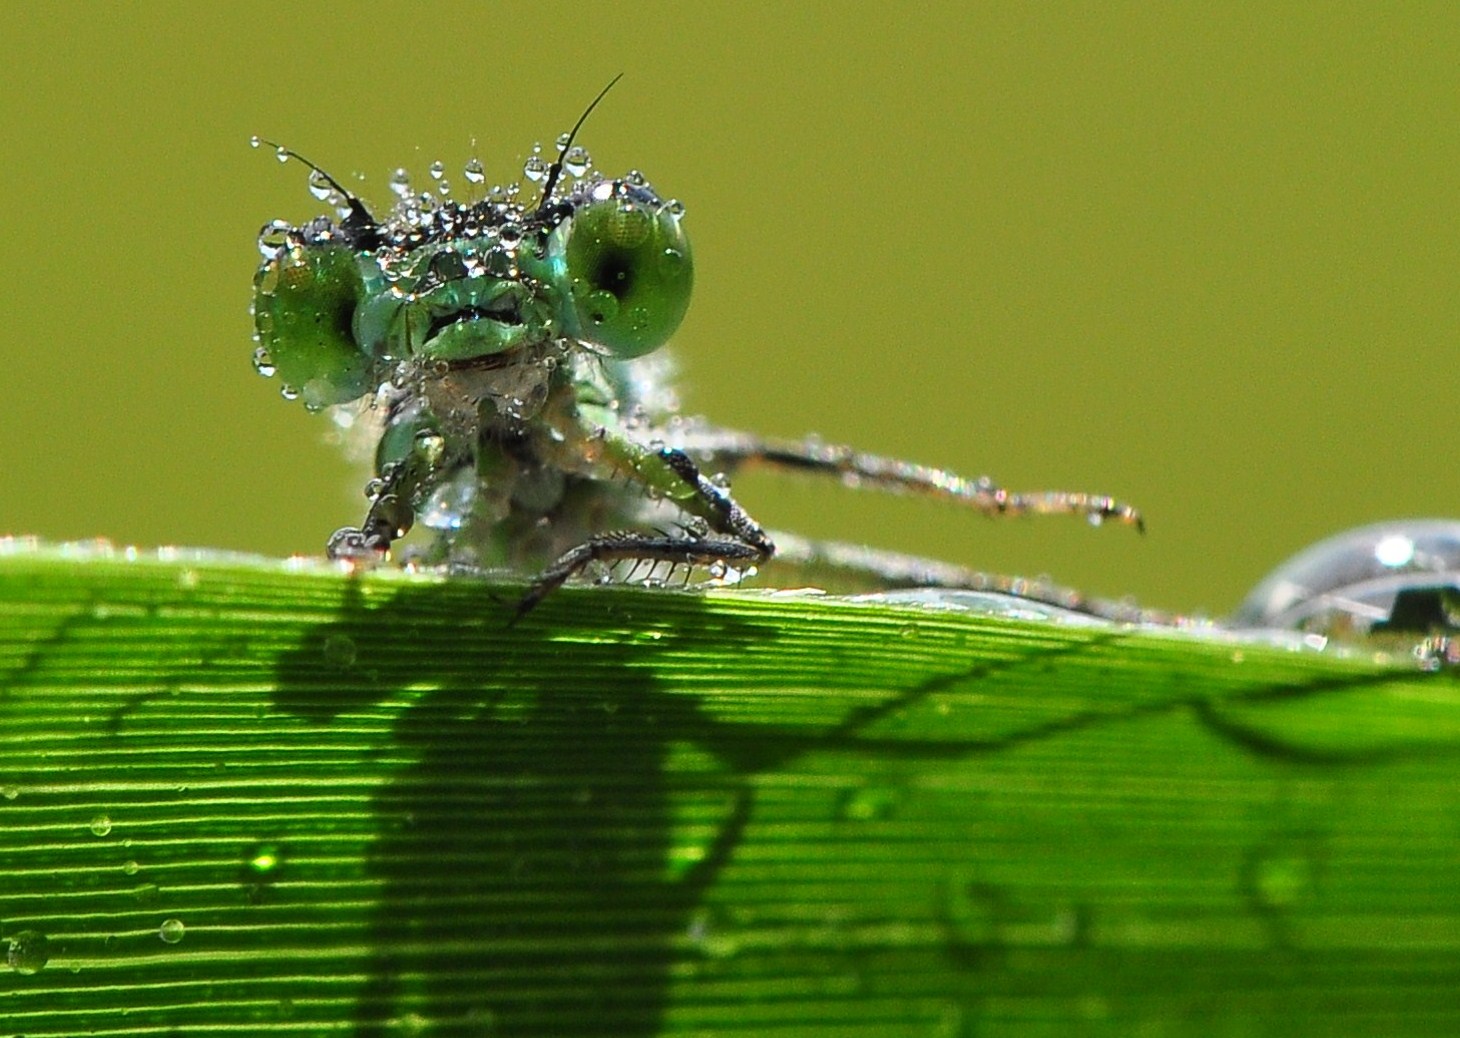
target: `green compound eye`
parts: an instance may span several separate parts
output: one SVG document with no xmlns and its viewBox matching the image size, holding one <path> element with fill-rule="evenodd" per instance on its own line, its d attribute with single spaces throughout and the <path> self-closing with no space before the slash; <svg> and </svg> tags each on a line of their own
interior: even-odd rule
<svg viewBox="0 0 1460 1038">
<path fill-rule="evenodd" d="M 688 308 L 693 281 L 692 257 L 679 213 L 648 191 L 606 181 L 593 192 L 593 197 L 554 231 L 555 245 L 561 249 L 579 337 L 625 359 L 641 356 L 662 347 L 680 324 Z"/>
<path fill-rule="evenodd" d="M 295 245 L 281 248 L 275 257 L 261 267 L 255 281 L 255 321 L 262 349 L 284 385 L 297 391 L 311 410 L 356 399 L 374 387 L 371 359 L 357 346 L 352 327 L 355 310 L 366 289 L 355 252 L 343 246 Z"/>
</svg>

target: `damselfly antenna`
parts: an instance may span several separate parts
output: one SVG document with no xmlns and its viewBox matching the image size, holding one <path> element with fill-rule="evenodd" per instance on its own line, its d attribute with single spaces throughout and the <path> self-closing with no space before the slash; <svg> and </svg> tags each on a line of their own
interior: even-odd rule
<svg viewBox="0 0 1460 1038">
<path fill-rule="evenodd" d="M 342 225 L 345 231 L 362 245 L 371 245 L 378 236 L 379 224 L 362 201 L 322 168 L 297 152 L 264 138 L 255 136 L 251 140 L 252 146 L 266 145 L 273 148 L 280 159 L 291 158 L 302 163 L 345 199 L 349 212 Z"/>
<path fill-rule="evenodd" d="M 546 205 L 561 174 L 566 156 L 578 131 L 591 113 L 618 81 L 624 76 L 620 73 L 608 83 L 594 100 L 589 104 L 568 134 L 561 147 L 558 157 L 550 166 L 542 195 L 538 208 L 540 210 Z"/>
</svg>

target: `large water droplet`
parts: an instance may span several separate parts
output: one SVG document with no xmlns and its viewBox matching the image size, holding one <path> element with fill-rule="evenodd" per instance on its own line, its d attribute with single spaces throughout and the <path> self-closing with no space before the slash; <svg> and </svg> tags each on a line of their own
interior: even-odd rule
<svg viewBox="0 0 1460 1038">
<path fill-rule="evenodd" d="M 485 180 L 484 168 L 482 162 L 476 158 L 472 158 L 465 163 L 464 170 L 464 175 L 467 181 L 473 184 L 482 184 Z"/>
<path fill-rule="evenodd" d="M 1323 540 L 1285 561 L 1255 588 L 1231 618 L 1235 626 L 1281 628 L 1342 637 L 1369 635 L 1391 638 L 1453 632 L 1460 627 L 1454 608 L 1460 577 L 1460 522 L 1449 520 L 1405 520 L 1360 527 Z"/>
<path fill-rule="evenodd" d="M 276 371 L 271 355 L 265 347 L 260 346 L 253 352 L 253 366 L 258 373 L 265 377 L 272 377 Z"/>
<path fill-rule="evenodd" d="M 403 168 L 397 168 L 392 175 L 388 183 L 391 191 L 399 198 L 403 200 L 412 195 L 412 187 L 409 173 Z"/>
<path fill-rule="evenodd" d="M 158 936 L 165 944 L 177 944 L 183 939 L 185 931 L 184 923 L 180 919 L 173 917 L 163 921 L 158 929 Z"/>
<path fill-rule="evenodd" d="M 527 179 L 535 183 L 541 181 L 546 177 L 548 170 L 548 165 L 539 157 L 535 155 L 528 158 L 524 164 L 523 171 Z"/>
<path fill-rule="evenodd" d="M 112 822 L 110 818 L 107 814 L 103 813 L 93 817 L 89 824 L 89 828 L 92 834 L 101 837 L 108 835 L 112 829 Z"/>
</svg>

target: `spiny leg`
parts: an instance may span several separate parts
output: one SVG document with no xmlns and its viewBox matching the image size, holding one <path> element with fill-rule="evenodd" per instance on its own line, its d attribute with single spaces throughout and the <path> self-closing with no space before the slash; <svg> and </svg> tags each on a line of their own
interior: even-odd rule
<svg viewBox="0 0 1460 1038">
<path fill-rule="evenodd" d="M 683 451 L 672 448 L 646 448 L 624 440 L 604 441 L 603 445 L 615 471 L 626 473 L 667 498 L 718 536 L 708 536 L 616 531 L 594 536 L 564 553 L 537 577 L 519 602 L 515 619 L 520 619 L 554 590 L 594 562 L 644 561 L 688 566 L 722 564 L 731 566 L 752 565 L 766 561 L 776 553 L 775 544 L 724 488 L 709 480 Z"/>
<path fill-rule="evenodd" d="M 530 611 L 552 592 L 594 562 L 668 563 L 672 566 L 701 566 L 722 563 L 729 565 L 752 565 L 765 561 L 767 554 L 764 549 L 735 540 L 723 538 L 688 539 L 626 531 L 615 531 L 591 537 L 562 555 L 549 567 L 537 576 L 518 602 L 514 622 Z"/>
<path fill-rule="evenodd" d="M 760 464 L 769 467 L 832 476 L 851 486 L 867 486 L 886 491 L 955 501 L 988 515 L 1082 515 L 1095 524 L 1111 520 L 1145 531 L 1142 518 L 1137 508 L 1105 495 L 1059 491 L 1023 493 L 1005 490 L 988 477 L 968 479 L 944 470 L 812 441 L 800 442 L 771 440 L 729 430 L 707 430 L 687 433 L 677 439 L 678 446 L 707 468 L 733 471 L 738 467 Z"/>
</svg>

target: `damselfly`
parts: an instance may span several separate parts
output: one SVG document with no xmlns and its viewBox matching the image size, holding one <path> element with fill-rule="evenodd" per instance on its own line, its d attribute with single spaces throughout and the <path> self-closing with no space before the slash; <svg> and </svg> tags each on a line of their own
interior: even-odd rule
<svg viewBox="0 0 1460 1038">
<path fill-rule="evenodd" d="M 392 184 L 399 198 L 383 217 L 316 165 L 275 144 L 279 159 L 305 162 L 315 197 L 333 202 L 338 213 L 297 226 L 274 220 L 260 232 L 261 265 L 255 278 L 256 368 L 282 378 L 285 394 L 312 409 L 344 408 L 372 429 L 375 474 L 363 523 L 336 531 L 326 546 L 332 558 L 381 558 L 417 523 L 437 532 L 418 557 L 428 563 L 535 574 L 520 612 L 584 570 L 657 571 L 702 567 L 721 580 L 775 560 L 858 577 L 879 588 L 926 585 L 997 590 L 1111 616 L 1132 612 L 1066 590 L 918 558 L 768 533 L 731 495 L 728 477 L 753 464 L 830 477 L 849 485 L 942 499 L 986 515 L 1069 514 L 1141 527 L 1138 510 L 1101 493 L 1010 492 L 986 477 L 974 478 L 824 443 L 773 441 L 679 417 L 659 354 L 688 310 L 694 270 L 681 204 L 658 193 L 640 173 L 601 177 L 574 137 L 602 93 L 558 143 L 551 163 L 535 150 L 521 182 L 485 189 L 477 200 L 455 199 L 447 190 L 414 194 L 403 173 Z M 482 166 L 474 161 L 464 171 L 469 184 L 484 185 Z"/>
</svg>

